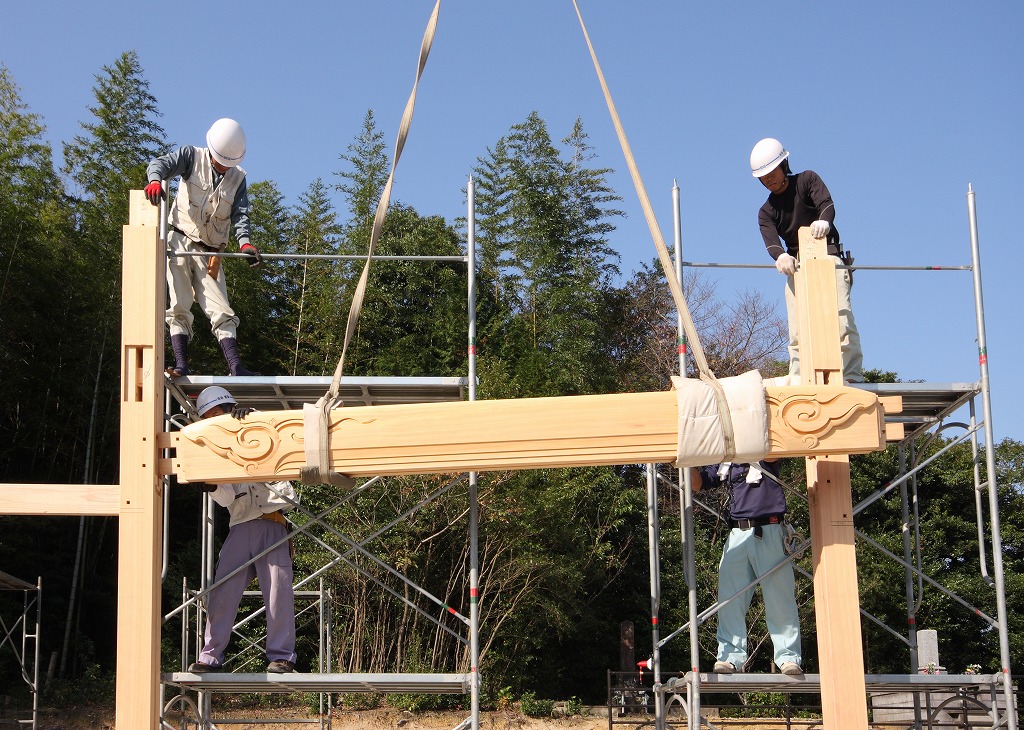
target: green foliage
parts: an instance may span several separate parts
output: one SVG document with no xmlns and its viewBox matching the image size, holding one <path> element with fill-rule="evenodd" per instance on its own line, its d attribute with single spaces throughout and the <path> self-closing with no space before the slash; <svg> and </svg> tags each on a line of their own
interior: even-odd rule
<svg viewBox="0 0 1024 730">
<path fill-rule="evenodd" d="M 113 702 L 115 690 L 115 672 L 101 669 L 96 663 L 90 663 L 73 679 L 56 679 L 48 687 L 45 696 L 46 705 L 53 707 L 74 707 L 84 704 L 105 705 Z"/>
<path fill-rule="evenodd" d="M 533 691 L 529 691 L 522 694 L 520 698 L 520 706 L 523 713 L 530 717 L 552 717 L 554 706 L 554 700 L 537 698 Z"/>
<path fill-rule="evenodd" d="M 437 711 L 464 709 L 467 700 L 463 695 L 453 694 L 400 693 L 399 693 L 386 695 L 386 701 L 388 705 L 395 708 L 412 712 Z"/>
<path fill-rule="evenodd" d="M 589 714 L 588 707 L 584 706 L 582 700 L 578 697 L 574 695 L 567 699 L 565 705 L 565 715 L 569 717 L 582 716 Z"/>
<path fill-rule="evenodd" d="M 338 706 L 346 709 L 355 710 L 370 710 L 380 708 L 385 700 L 385 695 L 378 693 L 341 693 L 336 696 L 336 701 Z"/>
</svg>

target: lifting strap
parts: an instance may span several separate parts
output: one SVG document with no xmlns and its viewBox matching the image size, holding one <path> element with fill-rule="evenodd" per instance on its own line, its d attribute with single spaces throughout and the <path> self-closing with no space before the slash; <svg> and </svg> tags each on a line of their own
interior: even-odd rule
<svg viewBox="0 0 1024 730">
<path fill-rule="evenodd" d="M 682 321 L 686 335 L 692 346 L 692 352 L 702 380 L 713 390 L 721 420 L 722 434 L 725 446 L 725 457 L 721 461 L 732 461 L 736 453 L 736 441 L 728 402 L 723 388 L 709 368 L 706 358 L 679 282 L 670 273 L 675 269 L 663 237 L 616 108 L 580 11 L 577 0 L 572 0 L 574 5 L 606 102 L 650 231 L 676 307 Z"/>
<path fill-rule="evenodd" d="M 380 236 L 389 204 L 396 168 L 411 125 L 419 81 L 424 70 L 436 30 L 441 0 L 437 0 L 425 30 L 421 45 L 415 81 L 402 116 L 398 133 L 392 166 L 377 207 L 364 266 L 355 291 L 349 312 L 342 351 L 329 391 L 314 404 L 304 404 L 304 422 L 306 466 L 300 468 L 300 478 L 304 483 L 313 484 L 325 483 L 337 486 L 351 486 L 355 481 L 330 469 L 330 411 L 342 405 L 338 393 L 348 346 L 355 331 L 365 294 L 370 266 L 375 248 Z M 317 434 L 315 443 L 312 435 Z"/>
</svg>

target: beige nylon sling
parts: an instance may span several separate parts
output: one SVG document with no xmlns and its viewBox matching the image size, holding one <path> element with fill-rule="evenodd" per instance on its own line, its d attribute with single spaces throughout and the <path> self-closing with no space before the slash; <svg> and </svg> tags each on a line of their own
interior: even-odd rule
<svg viewBox="0 0 1024 730">
<path fill-rule="evenodd" d="M 349 487 L 354 484 L 354 480 L 330 469 L 330 410 L 342 405 L 338 395 L 347 350 L 357 325 L 365 294 L 369 271 L 376 245 L 379 240 L 389 204 L 396 169 L 411 125 L 418 87 L 430 50 L 436 30 L 441 0 L 437 0 L 428 22 L 422 41 L 415 80 L 402 116 L 391 169 L 378 204 L 373 225 L 365 263 L 355 291 L 347 322 L 342 352 L 328 392 L 314 404 L 304 404 L 305 457 L 307 465 L 300 470 L 300 479 L 307 484 L 327 483 L 331 485 Z M 311 438 L 315 432 L 317 439 Z"/>
<path fill-rule="evenodd" d="M 686 335 L 692 347 L 694 359 L 699 371 L 701 380 L 711 387 L 718 407 L 725 450 L 723 461 L 732 461 L 736 454 L 736 441 L 729 404 L 722 386 L 710 370 L 679 282 L 670 274 L 675 268 L 670 256 L 615 105 L 582 16 L 577 0 L 572 0 L 621 146 L 651 234 L 675 304 L 682 320 Z"/>
<path fill-rule="evenodd" d="M 314 404 L 304 405 L 305 451 L 306 465 L 299 471 L 303 483 L 322 483 L 350 487 L 355 480 L 330 469 L 330 411 L 341 405 L 338 395 L 345 357 L 360 314 L 373 253 L 379 239 L 388 206 L 396 168 L 411 124 L 418 86 L 435 35 L 440 4 L 437 0 L 427 25 L 421 45 L 416 78 L 402 117 L 391 170 L 377 208 L 366 259 L 353 299 L 348 318 L 343 348 L 329 391 Z M 578 6 L 577 0 L 572 0 L 622 148 L 677 309 L 680 314 L 702 381 L 712 389 L 720 423 L 722 461 L 732 460 L 738 453 L 729 403 L 723 388 L 709 368 L 681 288 L 675 278 L 667 274 L 674 268 L 644 185 Z M 680 445 L 680 459 L 683 451 L 681 432 Z M 313 433 L 318 434 L 315 440 L 308 435 Z"/>
</svg>

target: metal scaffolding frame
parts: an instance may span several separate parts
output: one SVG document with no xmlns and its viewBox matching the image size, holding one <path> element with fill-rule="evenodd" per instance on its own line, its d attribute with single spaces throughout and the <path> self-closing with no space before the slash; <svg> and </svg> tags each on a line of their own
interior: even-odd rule
<svg viewBox="0 0 1024 730">
<path fill-rule="evenodd" d="M 334 555 L 327 563 L 295 583 L 296 590 L 320 578 L 320 591 L 296 591 L 296 598 L 309 593 L 320 612 L 318 622 L 322 640 L 317 673 L 284 674 L 221 672 L 199 675 L 186 672 L 190 656 L 197 656 L 202 629 L 201 598 L 214 587 L 214 507 L 209 494 L 203 500 L 202 585 L 199 591 L 184 589 L 182 603 L 164 617 L 164 622 L 182 613 L 182 671 L 162 675 L 162 688 L 176 687 L 178 693 L 162 705 L 164 715 L 175 707 L 195 718 L 197 728 L 213 728 L 212 695 L 219 693 L 270 693 L 315 692 L 320 694 L 320 719 L 300 720 L 292 718 L 292 722 L 319 722 L 321 727 L 330 727 L 330 694 L 342 692 L 403 692 L 470 695 L 470 716 L 458 727 L 479 729 L 478 500 L 477 473 L 467 473 L 434 490 L 381 529 L 359 542 L 324 522 L 328 515 L 356 496 L 386 481 L 380 476 L 368 479 L 317 515 L 296 500 L 288 517 L 294 535 L 303 534 Z M 322 588 L 322 574 L 341 564 L 357 572 L 455 638 L 464 646 L 471 666 L 467 673 L 430 674 L 416 673 L 334 673 L 330 646 L 331 598 Z M 461 614 L 367 550 L 367 545 L 432 501 L 463 484 L 467 490 L 469 546 L 468 615 Z M 471 177 L 468 183 L 467 251 L 465 256 L 373 256 L 374 260 L 461 262 L 467 266 L 468 373 L 466 377 L 343 377 L 338 394 L 346 404 L 367 405 L 437 402 L 476 398 L 476 301 L 475 184 Z M 167 420 L 171 425 L 194 416 L 195 396 L 208 385 L 227 386 L 240 404 L 263 410 L 296 409 L 319 398 L 329 388 L 332 378 L 295 376 L 253 377 L 188 376 L 168 379 Z M 436 616 L 362 567 L 366 561 L 384 572 L 413 595 L 437 607 Z M 254 648 L 264 638 L 245 635 L 245 625 L 266 609 L 259 608 L 234 625 L 235 636 L 243 636 L 247 648 Z M 339 550 L 313 533 L 317 527 L 346 546 Z M 319 259 L 366 260 L 358 256 L 308 256 Z M 293 255 L 264 255 L 265 259 L 304 257 Z M 167 532 L 165 528 L 164 571 L 167 565 Z M 218 717 L 216 723 L 227 724 L 238 721 Z M 196 628 L 191 640 L 188 635 L 194 618 Z M 293 518 L 297 514 L 304 516 L 301 525 Z M 162 717 L 162 727 L 174 727 Z M 165 498 L 165 525 L 168 504 Z M 170 414 L 177 407 L 181 414 Z"/>
<path fill-rule="evenodd" d="M 854 515 L 899 488 L 903 525 L 903 557 L 893 554 L 858 529 L 857 537 L 904 567 L 906 581 L 908 632 L 904 636 L 861 609 L 862 616 L 908 645 L 908 675 L 866 675 L 865 680 L 869 696 L 882 692 L 901 692 L 911 699 L 906 711 L 917 727 L 931 727 L 939 712 L 931 712 L 930 697 L 938 690 L 964 690 L 957 695 L 963 703 L 972 702 L 986 710 L 991 727 L 1017 728 L 1010 662 L 993 437 L 991 433 L 991 401 L 974 191 L 969 185 L 967 195 L 971 248 L 971 266 L 941 267 L 942 271 L 971 270 L 979 352 L 980 379 L 972 383 L 947 383 L 853 384 L 880 396 L 899 395 L 903 401 L 903 412 L 885 417 L 888 423 L 902 423 L 906 432 L 897 445 L 900 475 L 855 506 Z M 722 675 L 699 672 L 698 627 L 734 596 L 698 612 L 694 556 L 694 497 L 687 470 L 680 470 L 675 481 L 657 472 L 657 464 L 647 464 L 648 515 L 652 621 L 652 657 L 655 727 L 666 728 L 668 709 L 676 703 L 685 711 L 689 730 L 699 730 L 702 722 L 713 727 L 701 714 L 701 693 L 759 691 L 791 693 L 819 693 L 819 675 L 792 677 L 780 674 Z M 918 516 L 917 474 L 942 454 L 969 439 L 972 448 L 980 562 L 983 578 L 993 587 L 996 617 L 989 616 L 925 574 L 921 566 L 921 537 Z M 990 675 L 918 675 L 918 647 L 915 617 L 926 584 L 950 598 L 983 621 L 986 629 L 999 631 L 1001 671 Z M 688 588 L 688 621 L 662 638 L 659 620 L 661 595 L 660 582 L 658 481 L 666 482 L 679 494 L 684 573 Z M 661 647 L 686 630 L 690 640 L 690 671 L 662 682 Z M 735 265 L 687 262 L 682 257 L 678 186 L 673 187 L 676 275 L 681 286 L 683 267 L 764 268 L 768 265 Z M 923 460 L 918 455 L 918 441 L 934 439 L 952 429 L 962 429 L 962 434 L 949 440 L 937 453 Z M 856 266 L 857 270 L 938 270 L 935 266 Z M 679 373 L 685 377 L 686 341 L 679 323 Z M 808 539 L 783 562 L 790 562 L 811 544 Z M 967 421 L 948 420 L 966 407 L 969 414 Z M 993 572 L 989 575 L 986 543 L 990 545 Z M 976 400 L 980 395 L 983 415 L 978 419 Z M 984 445 L 979 446 L 979 433 L 985 433 Z"/>
<path fill-rule="evenodd" d="M 0 720 L 1 725 L 9 722 L 36 730 L 38 721 L 40 688 L 39 683 L 39 668 L 42 588 L 40 575 L 35 585 L 0 571 L 0 591 L 22 592 L 23 597 L 21 610 L 15 618 L 0 616 L 0 651 L 5 646 L 9 646 L 18 663 L 22 678 L 28 687 L 32 698 L 31 720 Z M 35 613 L 34 625 L 30 628 L 33 609 Z"/>
</svg>

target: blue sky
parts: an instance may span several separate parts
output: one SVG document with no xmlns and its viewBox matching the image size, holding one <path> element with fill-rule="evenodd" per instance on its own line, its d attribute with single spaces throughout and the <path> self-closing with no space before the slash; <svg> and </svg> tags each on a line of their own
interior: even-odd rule
<svg viewBox="0 0 1024 730">
<path fill-rule="evenodd" d="M 1015 381 L 1023 352 L 1017 321 L 1020 273 L 1021 143 L 1024 3 L 1005 1 L 720 2 L 580 0 L 582 10 L 666 237 L 671 238 L 673 180 L 681 188 L 684 259 L 705 262 L 770 264 L 756 228 L 756 212 L 766 193 L 748 172 L 748 151 L 760 137 L 777 136 L 790 150 L 794 169 L 814 169 L 826 180 L 836 201 L 838 229 L 860 264 L 868 266 L 959 266 L 971 263 L 966 194 L 970 182 L 976 191 L 995 435 L 1024 441 L 1024 390 Z M 369 108 L 391 145 L 414 75 L 417 52 L 433 0 L 268 2 L 76 3 L 62 1 L 7 4 L 0 27 L 0 63 L 7 65 L 31 111 L 42 116 L 57 150 L 86 121 L 96 74 L 125 50 L 137 50 L 171 142 L 201 144 L 209 124 L 221 115 L 237 118 L 247 131 L 249 179 L 274 179 L 291 205 L 317 176 L 330 182 Z M 393 198 L 449 220 L 464 214 L 463 190 L 473 164 L 512 126 L 537 110 L 557 141 L 580 116 L 603 165 L 616 169 L 612 179 L 628 214 L 611 238 L 626 276 L 655 255 L 570 0 L 443 0 L 437 36 L 422 85 L 410 136 L 399 169 Z M 852 296 L 868 367 L 897 371 L 906 380 L 972 382 L 980 378 L 971 275 L 966 272 L 858 272 Z M 782 308 L 782 279 L 773 269 L 711 271 L 724 300 L 757 288 Z"/>
</svg>

